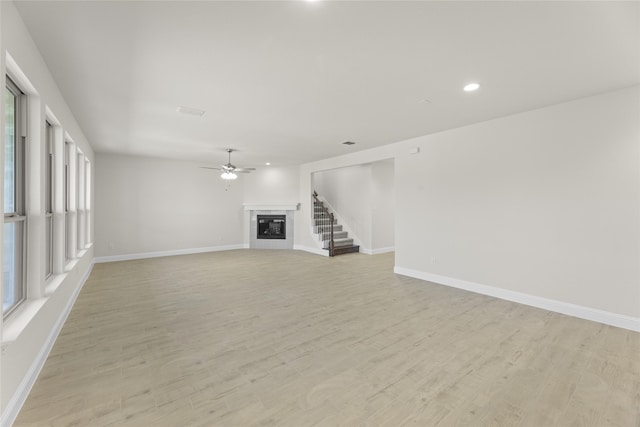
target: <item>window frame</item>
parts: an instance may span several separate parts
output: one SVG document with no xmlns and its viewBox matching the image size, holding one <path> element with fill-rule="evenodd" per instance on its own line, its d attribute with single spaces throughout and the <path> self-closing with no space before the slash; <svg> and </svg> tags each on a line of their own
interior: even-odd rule
<svg viewBox="0 0 640 427">
<path fill-rule="evenodd" d="M 76 252 L 79 253 L 84 249 L 83 235 L 82 231 L 84 226 L 83 221 L 84 219 L 83 214 L 84 208 L 83 204 L 84 200 L 83 188 L 84 178 L 83 172 L 84 168 L 84 162 L 85 156 L 81 150 L 77 149 L 75 154 L 76 168 L 76 180 L 75 184 L 76 204 Z"/>
<path fill-rule="evenodd" d="M 64 216 L 64 252 L 65 264 L 72 260 L 74 254 L 71 253 L 71 239 L 69 235 L 71 227 L 70 226 L 71 198 L 70 197 L 71 193 L 70 158 L 70 154 L 73 149 L 73 143 L 67 140 L 64 141 L 63 165 L 64 172 L 63 181 L 63 194 Z"/>
<path fill-rule="evenodd" d="M 54 126 L 47 120 L 45 123 L 45 151 L 45 174 L 44 179 L 45 201 L 44 206 L 45 228 L 45 281 L 53 275 L 54 267 L 54 250 L 55 246 L 54 235 L 53 208 L 54 188 L 54 166 L 55 162 L 54 149 Z"/>
<path fill-rule="evenodd" d="M 91 162 L 88 157 L 85 156 L 84 174 L 85 174 L 84 190 L 85 194 L 84 198 L 85 208 L 85 247 L 88 247 L 92 243 L 91 232 L 91 217 L 90 219 L 91 211 Z"/>
<path fill-rule="evenodd" d="M 15 247 L 13 251 L 16 256 L 14 263 L 16 280 L 20 289 L 20 297 L 4 310 L 4 294 L 3 298 L 3 307 L 2 314 L 4 319 L 17 309 L 27 298 L 27 235 L 26 194 L 26 131 L 27 109 L 27 97 L 17 84 L 7 75 L 5 85 L 6 90 L 15 97 L 14 106 L 14 208 L 12 212 L 4 212 L 4 226 L 11 223 L 20 224 L 20 236 L 14 240 Z M 5 157 L 2 173 L 6 173 L 5 169 L 7 160 Z M 3 235 L 3 244 L 7 235 Z"/>
</svg>

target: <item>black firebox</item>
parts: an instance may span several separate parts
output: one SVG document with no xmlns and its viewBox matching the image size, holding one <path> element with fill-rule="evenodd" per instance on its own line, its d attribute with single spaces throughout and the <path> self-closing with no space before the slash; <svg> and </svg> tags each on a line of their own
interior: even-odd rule
<svg viewBox="0 0 640 427">
<path fill-rule="evenodd" d="M 257 239 L 286 239 L 286 215 L 257 215 Z"/>
</svg>

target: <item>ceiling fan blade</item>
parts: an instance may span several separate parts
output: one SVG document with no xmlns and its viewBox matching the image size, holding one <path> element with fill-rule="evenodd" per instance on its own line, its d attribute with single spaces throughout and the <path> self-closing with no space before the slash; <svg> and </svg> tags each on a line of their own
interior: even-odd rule
<svg viewBox="0 0 640 427">
<path fill-rule="evenodd" d="M 231 152 L 236 151 L 231 149 L 227 149 L 228 155 L 228 163 L 224 164 L 219 167 L 200 166 L 200 168 L 208 169 L 217 170 L 223 171 L 223 179 L 225 174 L 245 173 L 249 173 L 257 169 L 253 168 L 239 168 L 234 165 L 230 163 L 231 157 Z"/>
</svg>

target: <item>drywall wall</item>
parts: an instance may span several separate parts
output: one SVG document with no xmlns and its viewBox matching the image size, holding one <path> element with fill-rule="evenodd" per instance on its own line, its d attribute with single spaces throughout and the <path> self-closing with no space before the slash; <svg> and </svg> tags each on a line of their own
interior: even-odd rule
<svg viewBox="0 0 640 427">
<path fill-rule="evenodd" d="M 420 155 L 397 157 L 397 266 L 595 308 L 631 316 L 640 315 L 640 279 L 638 266 L 640 241 L 639 218 L 640 100 L 636 89 L 589 98 L 454 130 L 420 139 Z"/>
<path fill-rule="evenodd" d="M 638 325 L 640 314 L 640 144 L 640 86 L 635 86 L 552 106 L 318 162 L 301 165 L 300 196 L 311 191 L 311 177 L 314 172 L 395 157 L 395 228 L 396 270 L 453 285 L 464 282 L 482 293 L 482 286 L 505 291 L 502 295 L 528 295 L 537 298 L 537 303 L 567 311 L 574 306 L 585 317 L 590 316 L 587 309 L 602 311 L 613 323 L 617 317 Z M 299 246 L 310 246 L 307 215 L 302 214 L 297 226 L 307 234 L 299 233 Z M 302 212 L 310 212 L 310 205 L 303 200 Z M 420 154 L 409 154 L 414 147 L 420 148 Z"/>
<path fill-rule="evenodd" d="M 244 202 L 249 203 L 282 204 L 299 203 L 299 166 L 259 166 L 254 172 L 240 176 L 244 181 Z"/>
<path fill-rule="evenodd" d="M 378 162 L 371 163 L 372 219 L 372 252 L 375 253 L 385 251 L 393 250 L 395 245 L 395 191 L 394 160 L 389 159 Z"/>
<path fill-rule="evenodd" d="M 200 168 L 198 163 L 132 156 L 99 153 L 96 157 L 95 174 L 96 197 L 95 234 L 95 252 L 97 257 L 108 257 L 188 250 L 236 247 L 243 244 L 243 211 L 244 189 L 243 176 L 230 183 L 221 179 L 216 171 Z"/>
<path fill-rule="evenodd" d="M 0 424 L 9 425 L 25 399 L 68 312 L 92 265 L 93 247 L 88 247 L 76 255 L 72 262 L 57 267 L 54 276 L 45 282 L 43 257 L 45 240 L 43 212 L 44 208 L 43 175 L 44 156 L 45 120 L 55 115 L 56 132 L 60 137 L 65 133 L 90 161 L 94 161 L 93 151 L 65 101 L 12 2 L 0 2 L 0 53 L 3 63 L 2 78 L 4 83 L 4 63 L 7 69 L 27 96 L 28 109 L 27 166 L 27 216 L 28 250 L 27 254 L 28 298 L 18 309 L 2 322 L 2 346 L 0 398 L 1 415 Z M 62 198 L 60 190 L 54 196 L 55 220 L 59 222 L 61 218 Z M 63 234 L 58 234 L 54 252 L 64 258 Z M 62 177 L 60 169 L 62 158 L 56 158 L 59 182 Z M 93 222 L 91 212 L 95 211 L 92 206 L 89 213 L 89 224 Z M 64 232 L 59 227 L 56 232 Z M 77 207 L 74 200 L 73 210 Z"/>
</svg>

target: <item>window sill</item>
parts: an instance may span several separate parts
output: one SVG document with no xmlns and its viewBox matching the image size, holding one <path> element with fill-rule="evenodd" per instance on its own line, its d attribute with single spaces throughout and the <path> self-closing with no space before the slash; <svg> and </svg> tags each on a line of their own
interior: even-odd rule
<svg viewBox="0 0 640 427">
<path fill-rule="evenodd" d="M 89 249 L 92 247 L 93 243 L 91 243 L 81 250 L 77 252 L 76 257 L 72 259 L 67 261 L 64 268 L 64 272 L 66 273 L 74 269 L 79 260 L 82 259 Z"/>
<path fill-rule="evenodd" d="M 45 297 L 36 299 L 28 299 L 18 306 L 7 318 L 3 319 L 2 330 L 1 348 L 2 352 L 13 342 L 15 342 L 42 308 L 50 297 L 54 294 L 67 277 L 67 273 L 73 269 L 81 258 L 85 255 L 90 246 L 79 252 L 78 257 L 68 262 L 65 266 L 65 273 L 55 274 L 49 278 L 45 286 Z"/>
<path fill-rule="evenodd" d="M 66 277 L 66 273 L 62 273 L 64 274 L 55 274 L 51 277 L 49 279 L 46 284 L 45 289 L 45 297 L 48 297 L 53 294 L 56 290 L 62 283 Z"/>
<path fill-rule="evenodd" d="M 4 352 L 6 345 L 16 340 L 39 311 L 44 305 L 48 298 L 40 298 L 38 299 L 28 300 L 24 302 L 12 313 L 3 321 L 2 332 L 2 351 Z"/>
<path fill-rule="evenodd" d="M 67 261 L 65 265 L 64 270 L 65 274 L 73 270 L 78 262 L 79 260 L 79 258 L 73 258 L 75 259 L 69 260 Z"/>
</svg>

